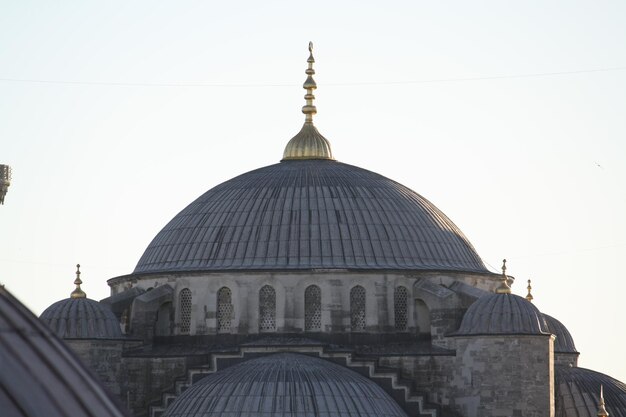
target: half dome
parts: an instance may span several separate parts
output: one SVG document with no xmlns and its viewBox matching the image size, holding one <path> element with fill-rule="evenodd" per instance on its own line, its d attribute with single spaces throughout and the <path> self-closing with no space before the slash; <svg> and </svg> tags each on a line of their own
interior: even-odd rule
<svg viewBox="0 0 626 417">
<path fill-rule="evenodd" d="M 164 417 L 208 417 L 227 416 L 238 417 L 267 415 L 287 417 L 313 416 L 337 417 L 344 416 L 361 417 L 408 417 L 401 407 L 379 386 L 372 381 L 353 371 L 331 362 L 308 356 L 290 353 L 281 353 L 249 360 L 225 369 L 204 378 L 186 390 L 165 410 Z"/>
<path fill-rule="evenodd" d="M 44 322 L 57 336 L 63 339 L 74 339 L 78 338 L 93 339 L 109 339 L 122 338 L 120 323 L 110 308 L 94 300 L 86 298 L 69 298 L 57 302 L 48 307 L 40 316 L 40 320 Z"/>
<path fill-rule="evenodd" d="M 610 417 L 626 417 L 626 384 L 604 374 L 584 368 L 572 367 L 555 367 L 555 417 L 596 417 L 598 414 L 600 387 L 603 387 L 606 409 Z"/>
<path fill-rule="evenodd" d="M 482 296 L 470 306 L 464 315 L 459 329 L 454 335 L 491 335 L 514 334 L 547 334 L 547 325 L 541 312 L 531 303 L 522 297 L 508 293 L 494 293 Z"/>
<path fill-rule="evenodd" d="M 158 233 L 139 260 L 134 273 L 227 270 L 289 270 L 325 268 L 352 269 L 395 269 L 488 272 L 466 236 L 444 214 L 425 198 L 396 182 L 368 170 L 330 160 L 288 160 L 255 170 L 231 179 L 206 192 L 177 215 Z"/>
</svg>

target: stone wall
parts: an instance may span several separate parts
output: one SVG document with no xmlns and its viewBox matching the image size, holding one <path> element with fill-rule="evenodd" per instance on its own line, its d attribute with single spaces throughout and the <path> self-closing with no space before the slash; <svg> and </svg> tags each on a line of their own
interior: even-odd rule
<svg viewBox="0 0 626 417">
<path fill-rule="evenodd" d="M 466 417 L 554 417 L 554 355 L 553 350 L 554 336 L 542 335 L 499 335 L 495 336 L 482 335 L 469 337 L 456 337 L 457 353 L 454 364 L 450 389 L 451 407 Z"/>
<path fill-rule="evenodd" d="M 127 394 L 121 396 L 123 401 L 134 416 L 143 416 L 147 415 L 150 404 L 160 400 L 162 393 L 173 388 L 176 378 L 180 377 L 185 375 L 188 367 L 188 359 L 184 357 L 156 358 L 127 357 L 123 359 L 122 367 L 124 372 L 123 382 L 128 388 Z"/>
<path fill-rule="evenodd" d="M 141 343 L 136 341 L 100 339 L 65 339 L 64 342 L 76 353 L 79 358 L 97 377 L 109 390 L 112 393 L 123 399 L 128 389 L 125 378 L 123 377 L 122 354 L 124 349 L 130 347 L 137 346 Z"/>
<path fill-rule="evenodd" d="M 176 275 L 158 274 L 144 277 L 138 276 L 119 277 L 109 282 L 116 297 L 123 297 L 124 291 L 147 291 L 136 298 L 131 310 L 131 326 L 133 336 L 147 340 L 154 333 L 165 336 L 160 329 L 168 326 L 155 326 L 154 322 L 163 303 L 170 302 L 173 309 L 171 327 L 172 335 L 182 334 L 178 323 L 181 319 L 178 300 L 183 289 L 190 289 L 192 296 L 190 335 L 209 335 L 218 333 L 218 318 L 217 293 L 223 286 L 231 290 L 232 299 L 231 333 L 242 334 L 259 334 L 259 290 L 267 284 L 275 290 L 276 298 L 275 313 L 276 333 L 295 333 L 304 331 L 304 296 L 306 288 L 311 285 L 319 286 L 321 293 L 321 333 L 340 333 L 351 332 L 350 292 L 357 284 L 365 289 L 365 333 L 396 333 L 394 292 L 396 288 L 405 287 L 408 293 L 406 328 L 401 332 L 432 338 L 435 344 L 446 347 L 445 335 L 456 330 L 465 308 L 475 299 L 448 287 L 464 282 L 487 288 L 496 281 L 493 274 L 467 274 L 459 273 L 437 274 L 417 272 L 406 273 L 378 271 L 359 272 L 336 270 L 313 271 L 212 273 L 193 273 Z M 162 298 L 168 295 L 163 287 L 172 288 L 171 299 Z"/>
<path fill-rule="evenodd" d="M 555 366 L 572 366 L 576 367 L 578 362 L 579 353 L 567 353 L 555 352 L 554 358 Z"/>
</svg>

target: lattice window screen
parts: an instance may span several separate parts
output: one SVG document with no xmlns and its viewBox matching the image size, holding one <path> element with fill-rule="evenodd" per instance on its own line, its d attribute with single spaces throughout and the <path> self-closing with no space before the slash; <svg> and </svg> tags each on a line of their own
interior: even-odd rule
<svg viewBox="0 0 626 417">
<path fill-rule="evenodd" d="M 350 304 L 351 326 L 351 331 L 363 331 L 365 328 L 365 317 L 366 313 L 365 309 L 366 303 L 365 298 L 366 294 L 365 289 L 361 286 L 357 285 L 351 289 L 350 294 Z"/>
<path fill-rule="evenodd" d="M 305 331 L 321 331 L 321 291 L 319 287 L 315 285 L 311 285 L 306 288 L 305 293 Z"/>
<path fill-rule="evenodd" d="M 394 296 L 394 309 L 395 327 L 396 331 L 406 331 L 407 327 L 408 307 L 408 292 L 407 288 L 403 286 L 395 287 Z"/>
<path fill-rule="evenodd" d="M 259 296 L 259 331 L 261 332 L 276 331 L 276 294 L 274 289 L 270 285 L 265 285 L 260 289 Z"/>
<path fill-rule="evenodd" d="M 189 289 L 186 288 L 180 291 L 179 298 L 180 320 L 180 330 L 181 334 L 189 334 L 190 330 L 191 319 L 191 315 L 192 295 Z"/>
<path fill-rule="evenodd" d="M 232 302 L 232 296 L 231 291 L 228 287 L 223 287 L 218 291 L 217 298 L 217 331 L 221 333 L 227 333 L 231 331 L 231 321 L 233 314 L 234 308 Z"/>
</svg>

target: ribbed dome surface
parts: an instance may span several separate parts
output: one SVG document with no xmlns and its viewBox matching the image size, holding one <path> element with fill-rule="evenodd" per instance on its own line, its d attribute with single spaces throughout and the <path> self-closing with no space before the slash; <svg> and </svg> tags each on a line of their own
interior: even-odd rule
<svg viewBox="0 0 626 417">
<path fill-rule="evenodd" d="M 487 272 L 481 260 L 462 232 L 440 211 L 426 199 L 407 188 L 385 177 L 360 168 L 330 160 L 300 160 L 283 162 L 252 171 L 225 182 L 208 191 L 172 219 L 150 244 L 136 266 L 135 273 L 237 269 L 300 269 L 325 268 L 445 270 Z"/>
<path fill-rule="evenodd" d="M 614 379 L 607 375 L 584 368 L 572 367 L 555 367 L 555 417 L 596 417 L 599 403 L 600 386 L 603 386 L 606 409 L 611 417 L 626 417 L 626 384 Z"/>
<path fill-rule="evenodd" d="M 498 294 L 494 293 L 482 296 L 470 306 L 464 316 L 460 327 L 455 335 L 488 335 L 511 334 L 546 334 L 547 325 L 543 316 L 534 305 L 522 297 L 512 294 Z"/>
<path fill-rule="evenodd" d="M 121 338 L 122 335 L 119 322 L 114 314 L 109 307 L 98 302 L 87 298 L 69 298 L 54 303 L 41 314 L 40 319 L 59 337 L 64 339 L 83 338 Z"/>
<path fill-rule="evenodd" d="M 237 417 L 260 416 L 303 417 L 335 417 L 346 416 L 357 417 L 361 416 L 376 417 L 406 417 L 405 413 L 395 401 L 380 387 L 368 379 L 346 368 L 328 361 L 303 355 L 284 353 L 253 359 L 225 369 L 204 378 L 186 390 L 165 410 L 164 417 L 213 417 L 222 416 Z"/>
<path fill-rule="evenodd" d="M 574 341 L 570 333 L 566 327 L 558 320 L 546 314 L 542 314 L 545 320 L 547 325 L 547 332 L 555 335 L 556 339 L 554 345 L 554 351 L 557 353 L 578 353 L 575 346 Z"/>
<path fill-rule="evenodd" d="M 64 343 L 60 340 L 13 296 L 0 285 L 0 416 L 5 417 L 120 417 L 127 415 L 119 410 L 115 401 L 110 398 L 103 387 L 96 381 Z"/>
</svg>

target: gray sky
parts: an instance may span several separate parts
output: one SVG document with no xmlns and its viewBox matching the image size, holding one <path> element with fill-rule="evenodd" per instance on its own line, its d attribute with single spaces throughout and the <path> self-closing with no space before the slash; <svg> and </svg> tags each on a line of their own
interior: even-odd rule
<svg viewBox="0 0 626 417">
<path fill-rule="evenodd" d="M 433 202 L 463 230 L 492 271 L 499 270 L 502 258 L 508 258 L 508 272 L 517 278 L 514 293 L 526 295 L 526 280 L 532 278 L 536 305 L 568 326 L 581 353 L 580 364 L 626 381 L 624 318 L 626 236 L 626 2 L 617 1 L 560 1 L 386 2 L 356 1 L 333 2 L 83 1 L 48 2 L 0 0 L 0 162 L 14 167 L 13 183 L 0 210 L 0 281 L 38 314 L 54 301 L 70 296 L 76 263 L 82 263 L 83 288 L 92 299 L 108 296 L 107 279 L 131 272 L 146 246 L 167 221 L 203 192 L 235 175 L 279 161 L 285 144 L 301 127 L 308 40 L 314 40 L 318 88 L 316 126 L 331 142 L 336 159 L 372 170 L 410 187 Z"/>
</svg>

